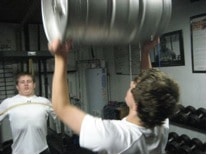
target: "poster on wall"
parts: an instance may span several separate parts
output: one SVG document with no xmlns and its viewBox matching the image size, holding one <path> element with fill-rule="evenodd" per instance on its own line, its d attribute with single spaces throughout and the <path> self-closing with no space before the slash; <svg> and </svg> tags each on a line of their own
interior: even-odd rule
<svg viewBox="0 0 207 155">
<path fill-rule="evenodd" d="M 202 14 L 198 15 L 190 17 L 191 31 L 191 41 L 192 65 L 192 72 L 195 73 L 206 73 L 206 14 Z"/>
<path fill-rule="evenodd" d="M 166 33 L 160 36 L 160 44 L 156 47 L 154 48 L 154 52 L 151 52 L 150 55 L 153 67 L 159 67 L 178 66 L 184 66 L 185 64 L 184 53 L 183 34 L 182 30 L 177 30 L 175 31 Z"/>
</svg>

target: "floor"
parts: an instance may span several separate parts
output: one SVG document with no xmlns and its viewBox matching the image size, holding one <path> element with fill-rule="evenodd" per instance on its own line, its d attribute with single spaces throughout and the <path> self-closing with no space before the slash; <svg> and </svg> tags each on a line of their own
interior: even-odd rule
<svg viewBox="0 0 207 155">
<path fill-rule="evenodd" d="M 74 135 L 75 136 L 70 137 L 66 135 L 60 134 L 49 134 L 47 137 L 49 147 L 51 155 L 52 154 L 95 154 L 95 153 L 91 151 L 80 147 L 79 145 L 78 136 Z M 2 146 L 3 146 L 0 150 L 0 154 L 11 154 L 11 148 L 12 140 L 9 141 L 5 142 L 4 142 Z"/>
<path fill-rule="evenodd" d="M 71 137 L 70 137 L 66 135 L 59 135 L 59 136 L 52 134 L 54 135 L 50 135 L 46 138 L 48 139 L 48 143 L 50 150 L 51 153 L 54 154 L 95 154 L 95 153 L 91 151 L 80 147 L 79 144 L 79 140 L 78 136 L 74 135 Z"/>
</svg>

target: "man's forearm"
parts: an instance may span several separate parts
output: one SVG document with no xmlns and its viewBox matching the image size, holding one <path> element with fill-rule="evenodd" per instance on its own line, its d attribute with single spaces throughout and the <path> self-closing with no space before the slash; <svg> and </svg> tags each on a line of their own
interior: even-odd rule
<svg viewBox="0 0 207 155">
<path fill-rule="evenodd" d="M 55 55 L 55 66 L 53 79 L 52 96 L 52 100 L 54 108 L 58 115 L 60 115 L 69 101 L 68 91 L 67 74 L 67 58 L 62 57 L 64 56 Z"/>
<path fill-rule="evenodd" d="M 149 52 L 147 51 L 142 51 L 141 60 L 141 70 L 143 70 L 147 69 L 152 68 L 151 61 L 149 54 Z"/>
<path fill-rule="evenodd" d="M 142 46 L 142 50 L 141 53 L 142 51 L 141 58 L 141 69 L 143 70 L 147 69 L 152 68 L 151 62 L 150 53 L 153 48 L 155 48 L 155 47 L 160 41 L 159 37 L 158 36 L 153 39 L 155 40 L 149 41 L 144 42 Z"/>
</svg>

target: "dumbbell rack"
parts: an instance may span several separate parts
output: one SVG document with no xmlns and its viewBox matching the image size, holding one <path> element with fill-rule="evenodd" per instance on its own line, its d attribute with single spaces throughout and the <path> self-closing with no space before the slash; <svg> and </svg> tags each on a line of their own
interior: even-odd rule
<svg viewBox="0 0 207 155">
<path fill-rule="evenodd" d="M 168 141 L 165 150 L 167 154 L 204 154 L 206 151 L 206 143 L 201 143 L 203 142 L 196 138 L 192 138 L 192 139 L 186 135 L 185 134 L 179 135 L 175 132 L 170 132 L 168 137 Z"/>
<path fill-rule="evenodd" d="M 204 121 L 205 124 L 201 124 L 201 125 L 194 123 L 196 124 L 192 124 L 192 122 L 189 116 L 196 112 L 196 111 L 200 109 L 201 108 L 195 109 L 194 107 L 190 106 L 185 106 L 187 107 L 181 106 L 180 106 L 178 110 L 179 111 L 174 114 L 176 115 L 173 115 L 170 119 L 170 124 L 184 128 L 195 131 L 202 133 L 206 133 L 206 122 Z M 189 109 L 189 111 L 184 111 L 187 109 Z M 186 118 L 185 119 L 181 119 L 181 117 L 182 115 L 182 118 Z M 205 119 L 206 121 L 206 118 Z"/>
</svg>

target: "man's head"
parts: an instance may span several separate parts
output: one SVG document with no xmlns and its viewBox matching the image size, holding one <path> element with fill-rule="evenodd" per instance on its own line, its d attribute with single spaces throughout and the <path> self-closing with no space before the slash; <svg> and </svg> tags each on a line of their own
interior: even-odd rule
<svg viewBox="0 0 207 155">
<path fill-rule="evenodd" d="M 19 94 L 25 96 L 30 96 L 34 95 L 35 91 L 34 93 L 36 85 L 35 84 L 35 79 L 32 74 L 31 74 L 27 72 L 23 72 L 18 74 L 17 73 L 16 80 L 16 89 L 17 89 Z"/>
<path fill-rule="evenodd" d="M 177 83 L 167 75 L 159 70 L 157 69 L 149 69 L 142 72 L 136 77 L 134 81 L 136 85 L 131 91 L 134 99 L 137 104 L 137 109 L 138 117 L 141 119 L 144 126 L 149 128 L 153 127 L 157 125 L 161 125 L 165 119 L 171 116 L 174 112 L 177 106 L 179 99 L 179 87 Z"/>
</svg>

